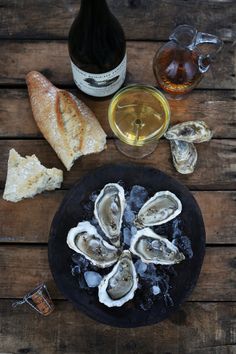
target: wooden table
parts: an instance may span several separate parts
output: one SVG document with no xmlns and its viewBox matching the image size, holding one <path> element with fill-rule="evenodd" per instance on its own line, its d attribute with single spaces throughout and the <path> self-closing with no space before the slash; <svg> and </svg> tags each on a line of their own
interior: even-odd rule
<svg viewBox="0 0 236 354">
<path fill-rule="evenodd" d="M 170 101 L 173 123 L 202 118 L 214 131 L 214 140 L 198 146 L 199 158 L 197 168 L 193 175 L 185 176 L 177 174 L 172 165 L 168 143 L 163 140 L 154 154 L 136 163 L 156 167 L 171 175 L 189 187 L 200 205 L 204 218 L 207 236 L 206 254 L 202 271 L 196 288 L 187 302 L 170 319 L 154 326 L 135 329 L 117 329 L 97 323 L 76 310 L 56 289 L 48 266 L 47 245 L 50 223 L 56 210 L 67 191 L 80 177 L 93 168 L 109 162 L 121 162 L 129 160 L 117 152 L 112 139 L 108 138 L 108 149 L 100 154 L 79 159 L 69 173 L 64 171 L 64 182 L 61 190 L 39 195 L 33 199 L 13 204 L 0 199 L 0 353 L 67 354 L 108 354 L 113 353 L 154 354 L 231 354 L 236 353 L 236 165 L 235 45 L 235 28 L 236 0 L 221 1 L 215 0 L 198 1 L 152 0 L 108 0 L 109 5 L 122 24 L 126 33 L 128 53 L 128 69 L 127 82 L 141 82 L 155 85 L 152 69 L 152 59 L 156 50 L 167 40 L 169 34 L 176 24 L 185 23 L 193 24 L 201 30 L 220 35 L 225 42 L 224 49 L 217 61 L 196 90 L 183 101 Z M 55 153 L 42 137 L 33 120 L 25 83 L 25 74 L 32 69 L 39 70 L 57 85 L 66 88 L 84 100 L 95 113 L 107 133 L 111 137 L 107 119 L 108 99 L 91 99 L 78 92 L 73 83 L 67 49 L 67 32 L 79 6 L 78 0 L 20 0 L 0 0 L 0 185 L 3 190 L 6 176 L 9 149 L 13 147 L 22 155 L 35 153 L 43 164 L 49 167 L 63 168 Z M 46 281 L 55 302 L 56 309 L 50 317 L 44 319 L 25 305 L 12 310 L 12 300 L 19 298 L 41 281 Z"/>
</svg>

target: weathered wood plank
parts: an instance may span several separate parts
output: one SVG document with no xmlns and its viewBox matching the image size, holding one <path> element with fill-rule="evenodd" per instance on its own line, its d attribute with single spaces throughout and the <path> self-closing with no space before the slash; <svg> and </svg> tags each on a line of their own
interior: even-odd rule
<svg viewBox="0 0 236 354">
<path fill-rule="evenodd" d="M 68 188 L 84 174 L 94 168 L 109 163 L 136 163 L 142 165 L 152 166 L 158 168 L 171 175 L 192 189 L 229 190 L 236 189 L 236 140 L 212 140 L 211 142 L 203 144 L 198 144 L 198 163 L 195 172 L 191 175 L 180 175 L 174 170 L 169 149 L 169 144 L 166 140 L 161 140 L 155 152 L 144 159 L 135 160 L 129 159 L 117 151 L 113 140 L 108 140 L 108 147 L 102 153 L 83 157 L 75 163 L 75 165 L 70 172 L 64 172 L 64 188 Z M 54 152 L 46 141 L 42 140 L 0 140 L 0 147 L 1 154 L 0 167 L 0 188 L 4 187 L 7 169 L 7 162 L 9 153 L 9 149 L 14 148 L 22 155 L 30 155 L 34 153 L 46 167 L 64 168 Z"/>
<path fill-rule="evenodd" d="M 12 41 L 4 40 L 0 42 L 1 49 L 0 56 L 0 84 L 6 85 L 7 84 L 25 84 L 25 76 L 29 70 L 37 70 L 45 73 L 48 78 L 57 84 L 73 85 L 73 83 L 66 41 Z M 152 62 L 155 52 L 164 43 L 146 42 L 127 42 L 128 58 L 128 66 L 127 83 L 133 83 L 137 82 L 146 83 L 154 85 L 156 84 L 152 69 Z M 206 75 L 199 85 L 200 88 L 235 89 L 236 82 L 235 69 L 235 47 L 228 42 L 225 46 L 213 68 Z"/>
<path fill-rule="evenodd" d="M 210 91 L 200 91 L 196 90 L 183 100 L 169 100 L 172 114 L 171 117 L 171 123 L 174 124 L 185 121 L 199 119 L 204 120 L 214 131 L 214 138 L 236 138 L 236 127 L 235 116 L 236 108 L 235 91 L 224 91 L 220 90 Z M 34 121 L 28 97 L 28 93 L 26 89 L 0 89 L 0 133 L 1 137 L 40 137 L 41 135 Z M 107 113 L 110 99 L 99 100 L 85 95 L 74 88 L 70 91 L 84 101 L 94 112 L 107 134 L 111 137 L 112 133 L 107 118 Z"/>
<path fill-rule="evenodd" d="M 235 192 L 231 191 L 229 192 L 194 192 L 194 196 L 199 204 L 203 217 L 206 229 L 207 241 L 209 243 L 219 243 L 217 244 L 236 243 L 236 217 L 235 219 L 236 211 L 236 196 Z"/>
<path fill-rule="evenodd" d="M 57 191 L 52 193 L 44 193 L 32 199 L 25 200 L 19 203 L 14 204 L 4 201 L 0 196 L 0 217 L 1 221 L 0 228 L 0 242 L 6 242 L 13 243 L 17 242 L 38 243 L 44 243 L 48 242 L 48 238 L 51 222 L 54 215 L 67 191 Z M 195 192 L 193 193 L 202 211 L 206 229 L 207 243 L 214 244 L 236 244 L 236 201 L 236 192 L 232 191 L 228 192 Z"/>
<path fill-rule="evenodd" d="M 161 1 L 149 0 L 107 0 L 110 8 L 114 14 L 119 20 L 125 31 L 127 39 L 150 39 L 165 40 L 176 25 L 186 23 L 196 26 L 199 30 L 216 33 L 226 40 L 231 40 L 235 37 L 234 16 L 236 11 L 235 2 L 231 0 L 224 1 L 210 0 L 202 2 L 192 0 L 188 1 L 160 0 Z M 71 24 L 79 8 L 79 0 L 61 1 L 53 0 L 49 2 L 45 0 L 43 1 L 23 0 L 20 2 L 12 0 L 0 0 L 1 12 L 0 20 L 1 24 L 0 38 L 67 38 L 68 32 Z M 145 26 L 142 25 L 145 20 Z"/>
<path fill-rule="evenodd" d="M 0 294 L 0 298 L 17 298 L 23 296 L 29 289 L 34 287 L 38 283 L 45 281 L 49 283 L 53 298 L 60 299 L 62 296 L 57 289 L 49 269 L 47 255 L 47 246 L 39 246 L 21 245 L 20 247 L 16 245 L 0 245 L 0 277 L 1 281 Z M 211 247 L 207 248 L 203 266 L 198 283 L 193 293 L 189 299 L 193 301 L 236 301 L 236 247 Z"/>
<path fill-rule="evenodd" d="M 236 303 L 185 303 L 180 310 L 171 316 L 168 320 L 153 326 L 130 329 L 114 328 L 95 322 L 77 310 L 69 303 L 64 301 L 56 302 L 55 312 L 47 318 L 40 317 L 25 305 L 12 310 L 10 300 L 1 300 L 0 307 L 0 331 L 1 353 L 64 354 L 102 354 L 106 353 L 127 354 L 169 354 L 231 354 L 235 353 L 236 347 L 235 343 L 236 329 L 235 323 L 236 309 Z"/>
</svg>

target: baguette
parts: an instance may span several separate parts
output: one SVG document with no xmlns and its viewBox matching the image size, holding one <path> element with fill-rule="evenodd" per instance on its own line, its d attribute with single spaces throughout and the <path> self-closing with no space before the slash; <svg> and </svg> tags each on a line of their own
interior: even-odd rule
<svg viewBox="0 0 236 354">
<path fill-rule="evenodd" d="M 100 152 L 106 147 L 106 135 L 92 111 L 80 100 L 70 93 L 66 91 L 57 88 L 39 72 L 31 71 L 26 77 L 31 105 L 35 120 L 39 128 L 44 136 L 65 166 L 69 172 L 76 159 L 83 155 Z"/>
<path fill-rule="evenodd" d="M 56 168 L 48 169 L 42 165 L 38 159 L 35 155 L 23 157 L 18 154 L 16 150 L 11 149 L 9 153 L 7 176 L 6 183 L 3 195 L 3 199 L 13 202 L 17 202 L 25 198 L 31 198 L 45 190 L 53 190 L 60 187 L 63 180 L 63 172 Z"/>
</svg>

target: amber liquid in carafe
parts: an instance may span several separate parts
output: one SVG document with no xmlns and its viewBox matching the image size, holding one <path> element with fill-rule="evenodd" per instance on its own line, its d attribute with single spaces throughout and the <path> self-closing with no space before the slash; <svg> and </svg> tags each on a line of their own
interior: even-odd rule
<svg viewBox="0 0 236 354">
<path fill-rule="evenodd" d="M 172 95 L 184 94 L 192 90 L 199 82 L 202 78 L 202 74 L 199 70 L 198 61 L 198 54 L 195 52 L 185 48 L 183 48 L 174 43 L 168 44 L 165 46 L 157 53 L 153 63 L 153 68 L 157 81 L 161 88 Z"/>
</svg>

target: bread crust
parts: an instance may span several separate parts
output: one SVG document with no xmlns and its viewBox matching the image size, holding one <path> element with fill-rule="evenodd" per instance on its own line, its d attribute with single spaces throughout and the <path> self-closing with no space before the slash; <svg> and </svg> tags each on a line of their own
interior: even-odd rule
<svg viewBox="0 0 236 354">
<path fill-rule="evenodd" d="M 36 71 L 32 71 L 27 74 L 26 79 L 32 109 L 34 118 L 38 126 L 45 138 L 56 152 L 58 156 L 65 166 L 68 172 L 73 165 L 75 160 L 81 156 L 102 151 L 106 145 L 106 135 L 98 121 L 93 113 L 83 102 L 67 91 L 56 88 L 53 84 L 40 73 Z"/>
</svg>

